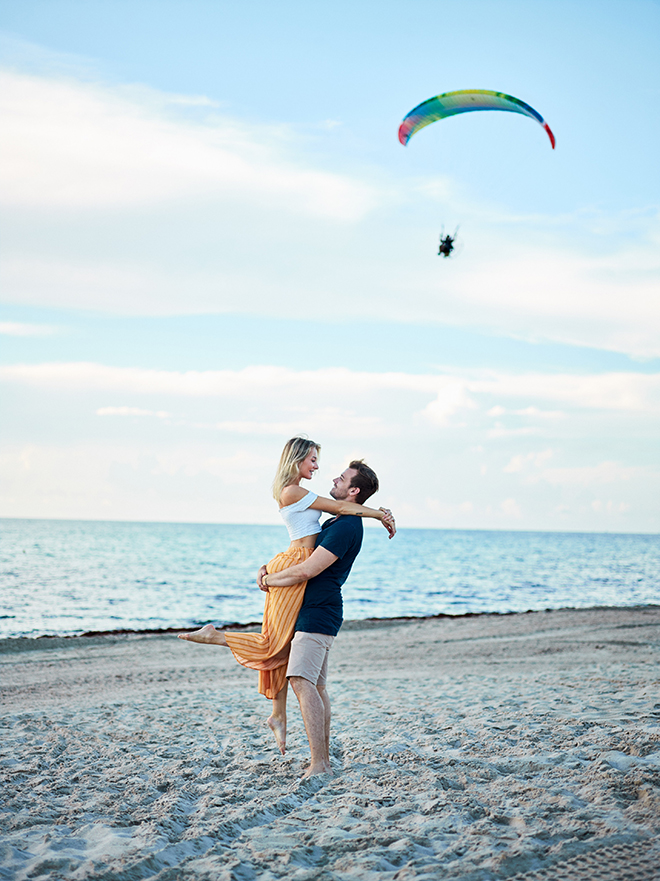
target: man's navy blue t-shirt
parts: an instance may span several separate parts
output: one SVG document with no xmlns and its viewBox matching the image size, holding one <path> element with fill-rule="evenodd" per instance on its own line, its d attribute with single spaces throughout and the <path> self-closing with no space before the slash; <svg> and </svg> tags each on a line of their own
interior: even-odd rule
<svg viewBox="0 0 660 881">
<path fill-rule="evenodd" d="M 339 558 L 326 569 L 307 583 L 303 601 L 295 627 L 295 631 L 328 634 L 336 637 L 343 621 L 343 610 L 341 588 L 349 575 L 352 565 L 360 550 L 363 536 L 363 524 L 359 517 L 351 515 L 343 515 L 324 522 L 315 547 L 323 547 Z"/>
</svg>

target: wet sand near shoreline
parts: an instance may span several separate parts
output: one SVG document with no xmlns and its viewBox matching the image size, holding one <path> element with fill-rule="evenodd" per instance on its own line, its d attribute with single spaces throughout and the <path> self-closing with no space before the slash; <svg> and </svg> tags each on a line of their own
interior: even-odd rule
<svg viewBox="0 0 660 881">
<path fill-rule="evenodd" d="M 660 606 L 347 623 L 332 648 L 329 686 L 334 712 L 331 751 L 335 776 L 299 781 L 309 754 L 296 700 L 291 696 L 287 756 L 281 758 L 265 722 L 270 704 L 256 693 L 256 674 L 238 666 L 227 649 L 188 644 L 172 635 L 120 634 L 81 638 L 0 641 L 1 745 L 0 878 L 15 879 L 297 879 L 380 881 L 439 878 L 487 881 L 557 869 L 567 860 L 620 851 L 631 866 L 640 847 L 660 861 L 660 664 Z"/>
</svg>

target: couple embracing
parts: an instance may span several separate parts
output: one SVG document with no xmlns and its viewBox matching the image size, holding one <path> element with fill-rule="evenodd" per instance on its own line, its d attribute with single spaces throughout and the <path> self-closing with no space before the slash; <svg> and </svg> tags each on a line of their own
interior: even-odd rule
<svg viewBox="0 0 660 881">
<path fill-rule="evenodd" d="M 289 680 L 299 702 L 311 753 L 311 763 L 304 777 L 332 772 L 329 758 L 330 702 L 326 687 L 329 650 L 343 622 L 341 589 L 361 548 L 363 534 L 362 517 L 380 520 L 392 539 L 396 531 L 394 518 L 388 508 L 373 509 L 363 505 L 380 488 L 375 472 L 361 460 L 355 460 L 334 480 L 329 499 L 320 497 L 300 486 L 302 479 L 310 480 L 318 468 L 320 445 L 305 438 L 295 437 L 285 445 L 273 486 L 273 493 L 289 533 L 291 545 L 258 571 L 257 584 L 267 593 L 261 633 L 240 633 L 218 630 L 211 624 L 179 637 L 189 641 L 229 647 L 238 663 L 259 671 L 259 691 L 272 701 L 272 712 L 268 722 L 283 755 L 286 747 L 286 714 L 287 684 Z M 320 525 L 320 515 L 324 512 L 334 516 Z"/>
</svg>

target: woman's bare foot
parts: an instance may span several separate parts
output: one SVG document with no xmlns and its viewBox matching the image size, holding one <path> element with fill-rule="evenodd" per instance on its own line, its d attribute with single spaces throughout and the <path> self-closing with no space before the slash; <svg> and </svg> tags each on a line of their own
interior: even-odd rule
<svg viewBox="0 0 660 881">
<path fill-rule="evenodd" d="M 188 641 L 204 644 L 222 645 L 227 646 L 228 644 L 223 632 L 219 631 L 210 623 L 198 630 L 190 633 L 178 634 L 178 638 Z"/>
<path fill-rule="evenodd" d="M 274 735 L 279 749 L 282 755 L 285 755 L 286 747 L 286 719 L 279 718 L 272 715 L 268 718 L 267 723 Z"/>
</svg>

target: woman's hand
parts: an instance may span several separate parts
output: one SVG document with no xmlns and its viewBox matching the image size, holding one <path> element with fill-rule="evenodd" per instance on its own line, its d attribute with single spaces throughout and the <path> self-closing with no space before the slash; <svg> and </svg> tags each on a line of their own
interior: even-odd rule
<svg viewBox="0 0 660 881">
<path fill-rule="evenodd" d="M 382 507 L 378 509 L 384 514 L 381 520 L 383 525 L 387 530 L 389 534 L 389 539 L 393 538 L 396 533 L 396 527 L 395 520 L 390 510 Z"/>
<path fill-rule="evenodd" d="M 260 589 L 265 592 L 268 592 L 269 590 L 268 586 L 264 585 L 262 579 L 267 573 L 267 569 L 265 565 L 262 565 L 258 572 L 257 579 L 257 583 Z"/>
</svg>

